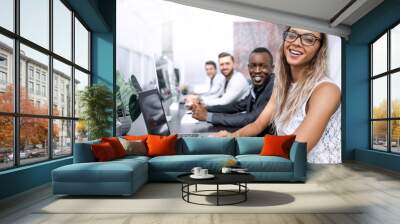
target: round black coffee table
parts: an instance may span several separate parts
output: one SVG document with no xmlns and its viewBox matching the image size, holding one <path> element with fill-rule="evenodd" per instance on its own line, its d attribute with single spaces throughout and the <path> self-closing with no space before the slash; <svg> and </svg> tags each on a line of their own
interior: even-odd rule
<svg viewBox="0 0 400 224">
<path fill-rule="evenodd" d="M 231 173 L 225 174 L 219 173 L 213 174 L 215 177 L 211 179 L 194 179 L 190 177 L 191 173 L 187 174 L 178 175 L 177 180 L 182 183 L 182 199 L 187 202 L 190 203 L 202 205 L 217 205 L 217 206 L 238 204 L 247 200 L 247 193 L 249 190 L 246 184 L 255 180 L 255 178 L 253 175 L 246 173 Z M 205 204 L 194 202 L 190 200 L 190 196 L 216 197 L 216 204 Z M 229 203 L 221 203 L 221 197 L 231 197 L 234 196 L 241 196 L 239 200 Z M 216 190 L 198 190 L 196 185 L 216 185 Z M 220 185 L 234 185 L 238 186 L 237 190 L 228 190 L 220 189 Z M 190 186 L 194 186 L 192 185 L 196 186 L 194 191 L 190 191 Z M 210 192 L 215 192 L 215 194 L 205 194 Z"/>
</svg>

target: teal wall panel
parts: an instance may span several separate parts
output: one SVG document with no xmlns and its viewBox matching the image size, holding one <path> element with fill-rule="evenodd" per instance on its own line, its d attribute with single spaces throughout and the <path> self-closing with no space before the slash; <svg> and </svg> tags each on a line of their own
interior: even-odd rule
<svg viewBox="0 0 400 224">
<path fill-rule="evenodd" d="M 343 159 L 353 159 L 392 170 L 399 170 L 400 164 L 400 157 L 392 154 L 376 152 L 369 149 L 370 136 L 369 111 L 370 100 L 369 95 L 369 44 L 387 29 L 400 21 L 400 0 L 386 0 L 351 27 L 352 31 L 350 38 L 345 44 L 345 51 L 343 52 L 345 59 L 345 88 L 343 100 L 345 107 L 344 130 Z"/>
<path fill-rule="evenodd" d="M 49 161 L 43 163 L 31 165 L 10 170 L 0 172 L 0 181 L 1 185 L 0 194 L 0 199 L 11 196 L 13 195 L 47 183 L 51 180 L 51 171 L 56 168 L 62 166 L 67 165 L 72 163 L 72 157 L 57 160 Z"/>
<path fill-rule="evenodd" d="M 388 169 L 395 171 L 400 172 L 400 155 L 395 155 L 391 153 L 382 152 L 374 150 L 375 151 L 364 149 L 356 149 L 355 152 L 355 160 L 370 164 L 368 165 L 371 165 Z"/>
<path fill-rule="evenodd" d="M 369 62 L 368 55 L 368 45 L 350 44 L 346 44 L 345 51 L 346 58 L 345 65 L 346 63 L 345 91 L 344 102 L 345 106 L 344 117 L 345 115 L 344 126 L 346 135 L 343 142 L 344 148 L 342 155 L 345 160 L 350 160 L 354 159 L 354 149 L 358 147 L 367 148 L 369 144 L 368 135 L 369 137 L 369 83 L 368 79 L 369 75 L 369 71 L 368 66 Z"/>
<path fill-rule="evenodd" d="M 114 82 L 115 78 L 114 73 L 115 68 L 114 63 L 114 48 L 113 44 L 114 42 L 113 33 L 92 33 L 92 39 L 91 37 L 92 43 L 92 80 L 93 84 L 102 84 L 107 86 L 115 94 Z M 114 113 L 114 117 L 109 119 L 113 119 L 113 125 L 109 129 L 110 134 L 114 135 L 115 131 L 115 106 L 113 107 Z"/>
<path fill-rule="evenodd" d="M 112 89 L 113 87 L 114 62 L 113 59 L 113 33 L 93 33 L 91 38 L 92 42 L 92 67 L 93 83 L 98 83 L 106 85 Z"/>
</svg>

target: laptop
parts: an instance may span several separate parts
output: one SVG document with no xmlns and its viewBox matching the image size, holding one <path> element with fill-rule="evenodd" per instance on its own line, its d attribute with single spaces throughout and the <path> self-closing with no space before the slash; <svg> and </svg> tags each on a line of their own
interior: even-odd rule
<svg viewBox="0 0 400 224">
<path fill-rule="evenodd" d="M 145 124 L 149 134 L 160 135 L 166 136 L 171 134 L 171 133 L 165 113 L 164 108 L 162 104 L 161 97 L 157 89 L 151 89 L 153 90 L 144 91 L 139 93 L 139 105 L 144 118 Z M 180 137 L 196 137 L 207 136 L 211 133 L 176 133 Z"/>
</svg>

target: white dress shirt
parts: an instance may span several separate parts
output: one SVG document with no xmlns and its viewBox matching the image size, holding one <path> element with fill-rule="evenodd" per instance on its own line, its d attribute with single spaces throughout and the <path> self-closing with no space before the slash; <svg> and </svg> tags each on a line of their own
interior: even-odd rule
<svg viewBox="0 0 400 224">
<path fill-rule="evenodd" d="M 230 79 L 225 82 L 226 87 L 224 92 L 223 95 L 217 98 L 206 97 L 202 97 L 203 103 L 207 106 L 222 105 L 226 105 L 240 100 L 244 98 L 249 94 L 251 87 L 250 83 L 249 82 L 242 73 L 236 71 L 235 70 Z"/>
<path fill-rule="evenodd" d="M 217 73 L 215 76 L 211 81 L 210 79 L 210 85 L 209 90 L 205 93 L 201 94 L 202 97 L 213 98 L 217 98 L 223 95 L 224 91 L 225 83 L 225 77 L 221 74 Z"/>
</svg>

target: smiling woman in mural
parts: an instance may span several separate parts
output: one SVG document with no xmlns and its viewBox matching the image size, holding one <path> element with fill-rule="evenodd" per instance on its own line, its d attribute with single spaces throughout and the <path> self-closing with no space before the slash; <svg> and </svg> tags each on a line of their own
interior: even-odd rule
<svg viewBox="0 0 400 224">
<path fill-rule="evenodd" d="M 283 135 L 296 134 L 296 141 L 307 143 L 308 154 L 307 158 L 309 163 L 341 163 L 340 101 L 341 95 L 340 89 L 327 75 L 327 38 L 326 34 L 306 30 L 298 28 L 288 28 L 283 34 L 283 42 L 280 48 L 279 55 L 280 61 L 277 70 L 276 82 L 271 99 L 257 119 L 253 122 L 233 133 L 222 131 L 214 135 L 219 137 L 232 136 L 236 137 L 243 136 L 255 136 L 266 128 L 270 123 L 275 122 L 278 135 Z"/>
</svg>

